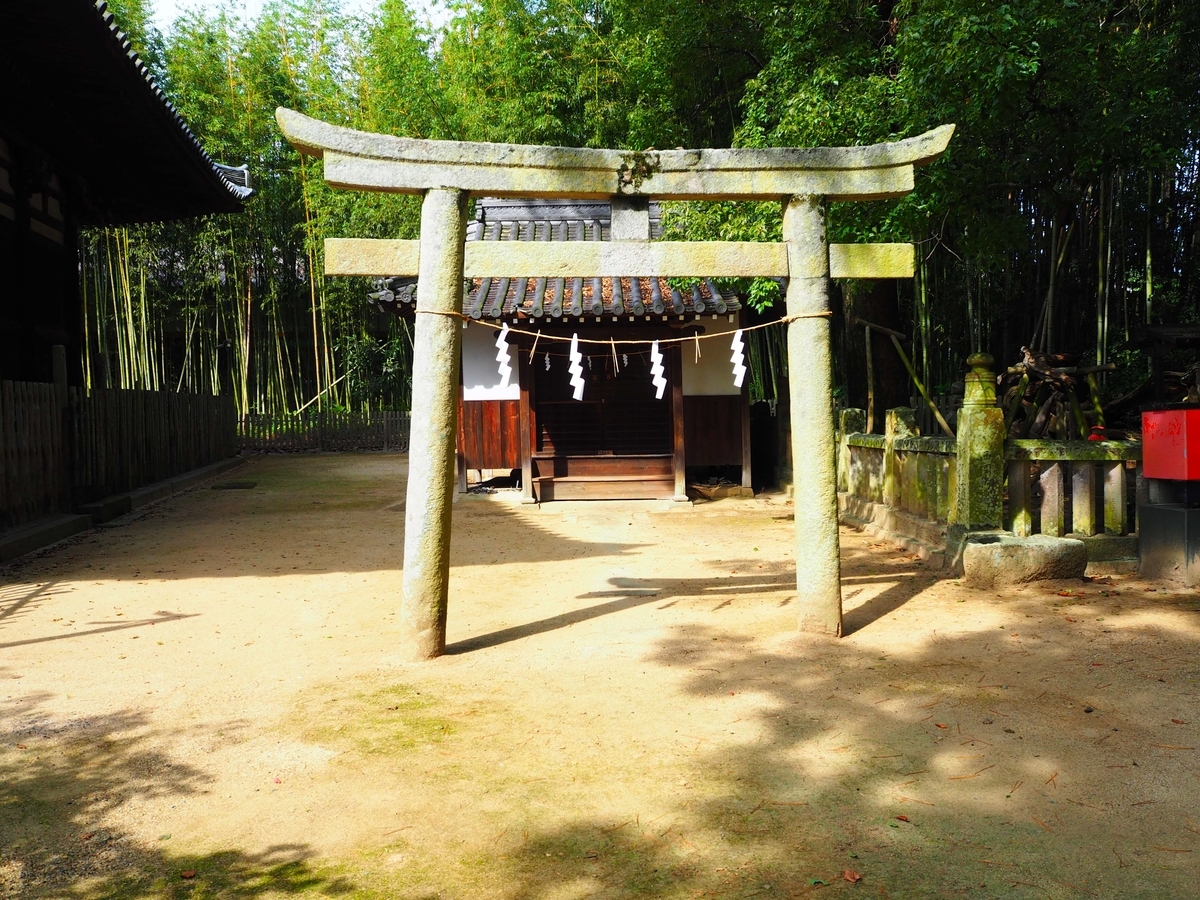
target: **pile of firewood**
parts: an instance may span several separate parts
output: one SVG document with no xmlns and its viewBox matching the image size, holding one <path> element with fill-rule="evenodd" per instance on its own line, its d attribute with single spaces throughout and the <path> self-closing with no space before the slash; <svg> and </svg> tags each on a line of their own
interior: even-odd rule
<svg viewBox="0 0 1200 900">
<path fill-rule="evenodd" d="M 1140 431 L 1140 409 L 1153 402 L 1200 404 L 1200 362 L 1193 363 L 1182 371 L 1163 371 L 1161 395 L 1156 398 L 1153 377 L 1147 377 L 1136 389 L 1102 404 L 1097 374 L 1116 370 L 1114 363 L 1097 366 L 1080 366 L 1081 354 L 1049 354 L 1022 347 L 1020 360 L 999 377 L 999 391 L 1009 438 L 1117 440 L 1136 436 Z"/>
<path fill-rule="evenodd" d="M 1125 433 L 1116 434 L 1106 427 L 1106 416 L 1096 378 L 1097 373 L 1115 370 L 1115 365 L 1079 366 L 1080 354 L 1046 354 L 1021 347 L 1022 358 L 1000 377 L 999 389 L 1005 411 L 1005 423 L 1009 438 L 1080 439 L 1101 440 L 1123 438 Z"/>
</svg>

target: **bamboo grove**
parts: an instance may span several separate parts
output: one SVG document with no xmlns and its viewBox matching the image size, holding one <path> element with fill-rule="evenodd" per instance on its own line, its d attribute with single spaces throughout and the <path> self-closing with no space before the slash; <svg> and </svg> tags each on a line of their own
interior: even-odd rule
<svg viewBox="0 0 1200 900">
<path fill-rule="evenodd" d="M 90 384 L 234 393 L 242 411 L 281 412 L 312 404 L 403 409 L 407 404 L 410 343 L 403 324 L 372 311 L 364 281 L 322 278 L 321 246 L 326 235 L 415 237 L 419 211 L 410 198 L 329 192 L 315 163 L 297 157 L 275 131 L 272 110 L 281 104 L 351 127 L 422 137 L 645 149 L 682 146 L 797 146 L 867 143 L 906 136 L 949 121 L 959 125 L 951 150 L 904 201 L 830 208 L 830 231 L 835 241 L 904 240 L 918 244 L 918 278 L 884 295 L 884 324 L 907 332 L 918 375 L 935 390 L 947 390 L 971 352 L 985 349 L 1005 364 L 1018 360 L 1022 346 L 1095 364 L 1116 363 L 1101 388 L 1111 396 L 1143 380 L 1147 362 L 1128 341 L 1143 324 L 1198 322 L 1200 148 L 1195 127 L 1200 111 L 1200 0 L 1127 3 L 1049 0 L 986 4 L 964 0 L 803 0 L 789 4 L 756 0 L 462 0 L 441 33 L 427 32 L 401 0 L 384 0 L 371 17 L 344 16 L 334 0 L 277 0 L 255 21 L 243 21 L 232 7 L 187 13 L 163 36 L 149 27 L 145 0 L 122 0 L 116 12 L 211 155 L 222 162 L 249 164 L 257 193 L 244 215 L 85 234 L 82 243 Z M 676 205 L 667 212 L 670 232 L 692 238 L 778 240 L 780 211 L 770 204 Z M 775 399 L 779 342 L 765 333 L 751 348 L 753 399 Z M 778 284 L 739 284 L 759 316 L 779 315 Z M 854 401 L 851 375 L 862 363 L 846 339 L 837 366 L 846 401 Z M 866 285 L 843 285 L 844 334 Z"/>
</svg>

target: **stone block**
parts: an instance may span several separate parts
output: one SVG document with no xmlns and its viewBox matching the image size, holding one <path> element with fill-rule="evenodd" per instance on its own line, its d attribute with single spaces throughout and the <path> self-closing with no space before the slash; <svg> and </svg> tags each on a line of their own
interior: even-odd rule
<svg viewBox="0 0 1200 900">
<path fill-rule="evenodd" d="M 963 547 L 962 562 L 965 583 L 973 587 L 991 587 L 997 585 L 1020 584 L 1038 581 L 1083 578 L 1088 564 L 1087 546 L 1079 540 L 1038 535 L 1022 538 L 1001 534 L 968 535 Z"/>
</svg>

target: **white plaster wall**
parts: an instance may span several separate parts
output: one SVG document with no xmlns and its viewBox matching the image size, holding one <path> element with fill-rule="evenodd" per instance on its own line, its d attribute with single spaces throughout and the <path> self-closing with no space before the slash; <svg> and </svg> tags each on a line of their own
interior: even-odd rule
<svg viewBox="0 0 1200 900">
<path fill-rule="evenodd" d="M 732 323 L 729 315 L 722 315 L 715 319 L 710 316 L 701 318 L 698 323 L 704 326 L 704 335 L 718 334 L 722 336 L 707 338 L 701 335 L 700 344 L 701 359 L 697 361 L 695 357 L 695 343 L 690 341 L 682 344 L 682 383 L 684 396 L 709 395 L 738 395 L 742 390 L 734 385 L 732 364 L 730 360 L 732 353 L 732 335 L 738 326 L 736 314 Z"/>
<path fill-rule="evenodd" d="M 511 340 L 508 354 L 511 373 L 508 384 L 502 383 L 497 356 L 496 340 L 500 332 L 496 329 L 476 324 L 469 324 L 462 334 L 462 366 L 464 393 L 464 400 L 517 400 L 520 395 L 516 349 Z"/>
</svg>

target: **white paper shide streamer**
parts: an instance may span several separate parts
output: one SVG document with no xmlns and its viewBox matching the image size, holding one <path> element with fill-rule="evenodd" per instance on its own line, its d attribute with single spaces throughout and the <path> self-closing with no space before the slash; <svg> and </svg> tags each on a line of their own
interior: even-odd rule
<svg viewBox="0 0 1200 900">
<path fill-rule="evenodd" d="M 503 389 L 509 387 L 511 382 L 512 368 L 510 362 L 509 350 L 510 346 L 507 339 L 509 329 L 507 323 L 503 323 L 495 343 L 498 351 L 496 359 L 499 364 L 498 369 L 501 381 L 499 387 Z"/>
<path fill-rule="evenodd" d="M 739 328 L 734 334 L 732 341 L 732 352 L 731 361 L 733 365 L 734 385 L 739 388 L 742 386 L 746 370 L 744 363 L 744 351 L 743 332 Z"/>
<path fill-rule="evenodd" d="M 577 401 L 582 400 L 585 382 L 582 376 L 583 369 L 582 364 L 582 355 L 578 348 L 578 335 L 573 333 L 569 356 L 570 360 L 569 371 L 571 375 L 570 382 L 574 389 L 573 398 Z"/>
<path fill-rule="evenodd" d="M 656 399 L 662 399 L 667 382 L 664 376 L 663 357 L 660 351 L 658 342 L 656 339 L 651 346 L 651 371 L 653 383 L 656 388 Z"/>
</svg>

